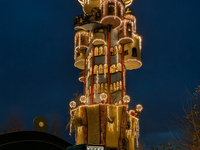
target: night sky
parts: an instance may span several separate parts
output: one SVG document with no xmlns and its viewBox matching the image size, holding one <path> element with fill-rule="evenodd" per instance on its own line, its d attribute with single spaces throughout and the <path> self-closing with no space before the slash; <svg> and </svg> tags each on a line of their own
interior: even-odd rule
<svg viewBox="0 0 200 150">
<path fill-rule="evenodd" d="M 41 115 L 50 120 L 53 113 L 58 113 L 63 127 L 67 124 L 69 102 L 74 97 L 73 94 L 77 92 L 82 93 L 82 84 L 78 80 L 80 70 L 74 67 L 74 39 L 73 20 L 75 16 L 82 14 L 82 9 L 77 0 L 0 0 L 0 125 L 4 124 L 7 114 L 15 109 L 23 114 L 28 130 L 33 130 L 32 121 L 36 116 Z M 143 66 L 138 70 L 127 71 L 127 95 L 130 95 L 131 101 L 130 105 L 134 106 L 139 103 L 143 104 L 144 109 L 140 117 L 140 141 L 145 142 L 148 147 L 157 145 L 161 143 L 166 144 L 168 140 L 174 142 L 169 132 L 167 124 L 174 135 L 178 131 L 172 124 L 173 117 L 172 113 L 178 113 L 181 117 L 183 113 L 182 106 L 182 101 L 185 103 L 187 97 L 186 90 L 186 86 L 192 94 L 200 83 L 200 48 L 199 50 L 200 32 L 199 28 L 200 22 L 199 16 L 200 14 L 200 0 L 135 0 L 129 9 L 135 14 L 137 21 L 137 34 L 141 35 L 143 40 L 142 57 Z M 64 134 L 64 139 L 74 144 L 74 139 L 68 137 L 68 130 Z"/>
</svg>

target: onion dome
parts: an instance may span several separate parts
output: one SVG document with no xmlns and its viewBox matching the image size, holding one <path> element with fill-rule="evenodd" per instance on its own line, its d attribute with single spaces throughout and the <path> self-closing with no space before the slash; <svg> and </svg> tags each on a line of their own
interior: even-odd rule
<svg viewBox="0 0 200 150">
<path fill-rule="evenodd" d="M 134 14 L 132 11 L 131 12 L 129 8 L 128 8 L 124 15 L 125 20 L 126 19 L 129 19 L 133 21 L 137 20 L 136 19 Z"/>
</svg>

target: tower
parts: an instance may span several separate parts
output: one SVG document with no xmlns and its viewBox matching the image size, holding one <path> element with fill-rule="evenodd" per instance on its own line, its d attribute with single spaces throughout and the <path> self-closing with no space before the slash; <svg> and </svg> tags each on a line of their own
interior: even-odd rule
<svg viewBox="0 0 200 150">
<path fill-rule="evenodd" d="M 79 81 L 83 83 L 83 96 L 80 97 L 81 105 L 76 107 L 76 102 L 73 101 L 69 103 L 71 108 L 70 112 L 71 116 L 70 125 L 71 130 L 73 123 L 75 128 L 76 144 L 89 143 L 102 144 L 111 149 L 128 150 L 134 150 L 134 138 L 138 139 L 139 135 L 139 116 L 143 108 L 140 104 L 136 106 L 137 113 L 133 110 L 128 111 L 128 104 L 130 101 L 130 97 L 126 93 L 126 70 L 131 70 L 140 68 L 142 64 L 141 59 L 141 37 L 136 34 L 136 19 L 133 13 L 128 8 L 125 12 L 126 7 L 132 4 L 132 0 L 78 0 L 83 9 L 84 15 L 77 16 L 74 20 L 74 28 L 76 31 L 74 39 L 74 57 L 75 61 L 74 65 L 81 70 L 79 74 Z"/>
</svg>

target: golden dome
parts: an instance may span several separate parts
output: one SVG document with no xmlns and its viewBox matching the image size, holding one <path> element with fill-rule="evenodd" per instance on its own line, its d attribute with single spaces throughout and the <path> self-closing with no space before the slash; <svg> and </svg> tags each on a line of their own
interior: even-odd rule
<svg viewBox="0 0 200 150">
<path fill-rule="evenodd" d="M 133 12 L 131 11 L 130 11 L 129 7 L 125 13 L 125 15 L 134 15 L 135 16 Z"/>
</svg>

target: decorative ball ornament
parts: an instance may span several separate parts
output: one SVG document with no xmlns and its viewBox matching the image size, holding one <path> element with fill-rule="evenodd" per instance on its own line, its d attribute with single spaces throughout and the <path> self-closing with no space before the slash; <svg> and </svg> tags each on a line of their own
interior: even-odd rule
<svg viewBox="0 0 200 150">
<path fill-rule="evenodd" d="M 107 99 L 107 94 L 103 93 L 99 95 L 101 96 L 100 97 L 101 101 L 106 101 Z"/>
<path fill-rule="evenodd" d="M 70 108 L 75 108 L 76 106 L 76 102 L 75 101 L 71 101 L 69 104 Z"/>
<path fill-rule="evenodd" d="M 84 104 L 88 101 L 87 100 L 86 96 L 82 95 L 80 98 L 80 102 Z"/>
<path fill-rule="evenodd" d="M 143 106 L 141 104 L 137 104 L 139 105 L 136 105 L 136 109 L 139 113 L 140 112 L 143 110 Z"/>
<path fill-rule="evenodd" d="M 129 103 L 130 101 L 130 97 L 127 95 L 126 94 L 123 98 L 123 100 L 125 103 Z"/>
</svg>

